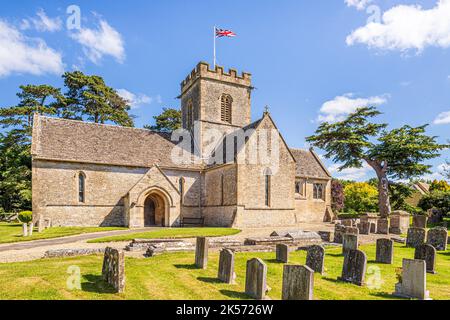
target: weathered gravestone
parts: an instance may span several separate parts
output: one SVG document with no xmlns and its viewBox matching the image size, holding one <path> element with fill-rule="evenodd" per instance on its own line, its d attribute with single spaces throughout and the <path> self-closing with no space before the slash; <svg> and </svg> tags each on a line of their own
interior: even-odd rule
<svg viewBox="0 0 450 320">
<path fill-rule="evenodd" d="M 276 247 L 276 260 L 279 262 L 288 263 L 289 249 L 288 245 L 284 244 L 277 244 Z"/>
<path fill-rule="evenodd" d="M 110 247 L 107 247 L 105 250 L 102 271 L 102 276 L 103 280 L 113 286 L 117 293 L 123 293 L 125 288 L 125 265 L 124 252 Z"/>
<path fill-rule="evenodd" d="M 319 231 L 318 233 L 322 240 L 323 241 L 327 242 L 331 242 L 331 232 L 327 231 Z"/>
<path fill-rule="evenodd" d="M 295 265 L 285 265 L 283 271 L 282 294 L 282 300 L 313 300 L 314 275 L 314 271 L 307 266 Z"/>
<path fill-rule="evenodd" d="M 225 283 L 229 284 L 233 284 L 236 276 L 234 270 L 234 253 L 232 250 L 228 249 L 222 249 L 220 252 L 219 263 L 218 276 L 219 280 Z"/>
<path fill-rule="evenodd" d="M 28 225 L 25 223 L 23 223 L 22 226 L 22 231 L 23 237 L 27 237 L 28 235 Z"/>
<path fill-rule="evenodd" d="M 33 235 L 34 227 L 34 223 L 32 222 L 31 221 L 28 225 L 28 236 L 32 236 Z"/>
<path fill-rule="evenodd" d="M 349 250 L 345 255 L 342 273 L 342 275 L 337 279 L 345 282 L 349 282 L 363 287 L 366 272 L 367 262 L 367 257 L 365 253 L 359 250 Z"/>
<path fill-rule="evenodd" d="M 359 234 L 366 235 L 368 235 L 370 232 L 371 225 L 370 224 L 368 221 L 361 221 L 358 225 Z"/>
<path fill-rule="evenodd" d="M 346 227 L 345 229 L 345 233 L 350 234 L 359 235 L 359 231 L 357 227 Z"/>
<path fill-rule="evenodd" d="M 424 244 L 415 248 L 415 254 L 414 259 L 419 260 L 424 260 L 426 263 L 426 270 L 427 272 L 433 274 L 437 272 L 435 272 L 436 260 L 436 249 L 432 246 L 428 244 Z"/>
<path fill-rule="evenodd" d="M 307 249 L 306 265 L 310 268 L 315 272 L 317 272 L 321 274 L 324 274 L 324 263 L 325 251 L 323 247 L 318 245 L 313 245 Z"/>
<path fill-rule="evenodd" d="M 246 272 L 245 293 L 255 299 L 264 299 L 266 294 L 267 288 L 266 280 L 267 274 L 267 267 L 262 260 L 258 258 L 255 258 L 248 261 L 247 262 Z"/>
<path fill-rule="evenodd" d="M 427 227 L 427 223 L 428 217 L 425 215 L 414 215 L 413 218 L 413 227 L 416 228 L 425 228 Z"/>
<path fill-rule="evenodd" d="M 425 243 L 426 234 L 426 230 L 423 228 L 409 228 L 407 234 L 406 246 L 416 248 L 416 247 Z"/>
<path fill-rule="evenodd" d="M 393 262 L 393 244 L 394 244 L 393 240 L 387 239 L 377 239 L 376 246 L 376 263 L 392 264 Z"/>
<path fill-rule="evenodd" d="M 437 228 L 430 229 L 427 234 L 427 244 L 429 244 L 433 246 L 437 251 L 445 251 L 447 250 L 447 246 L 448 238 L 447 228 L 441 227 L 435 227 Z"/>
<path fill-rule="evenodd" d="M 399 210 L 391 212 L 390 221 L 389 233 L 396 234 L 401 234 L 406 233 L 409 227 L 410 223 L 410 215 L 408 212 L 400 210 Z"/>
<path fill-rule="evenodd" d="M 389 234 L 389 219 L 387 219 L 381 218 L 377 220 L 377 233 L 380 234 Z"/>
<path fill-rule="evenodd" d="M 395 285 L 395 290 L 394 295 L 397 296 L 409 298 L 415 298 L 423 300 L 429 300 L 429 291 L 426 290 L 426 264 L 424 260 L 419 260 L 403 259 L 403 263 L 402 274 L 400 282 Z"/>
<path fill-rule="evenodd" d="M 205 269 L 207 268 L 208 259 L 208 255 L 209 239 L 205 237 L 197 237 L 196 243 L 195 258 L 195 264 L 198 268 Z"/>
<path fill-rule="evenodd" d="M 342 237 L 346 230 L 346 228 L 345 226 L 340 224 L 336 224 L 335 227 L 334 233 L 334 237 L 333 242 L 336 243 L 342 243 Z"/>
<path fill-rule="evenodd" d="M 343 240 L 342 253 L 344 254 L 350 250 L 357 250 L 358 248 L 358 235 L 350 234 L 344 234 L 343 236 Z"/>
</svg>

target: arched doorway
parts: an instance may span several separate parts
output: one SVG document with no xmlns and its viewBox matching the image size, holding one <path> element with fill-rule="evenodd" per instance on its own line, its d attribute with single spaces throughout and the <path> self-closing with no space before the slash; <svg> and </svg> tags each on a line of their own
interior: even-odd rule
<svg viewBox="0 0 450 320">
<path fill-rule="evenodd" d="M 163 197 L 157 193 L 150 193 L 147 197 L 144 203 L 144 227 L 155 226 L 165 226 L 166 204 Z"/>
</svg>

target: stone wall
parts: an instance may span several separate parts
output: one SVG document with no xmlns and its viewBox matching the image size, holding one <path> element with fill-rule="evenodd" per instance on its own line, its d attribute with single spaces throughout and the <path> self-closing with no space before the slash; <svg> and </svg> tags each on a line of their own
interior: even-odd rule
<svg viewBox="0 0 450 320">
<path fill-rule="evenodd" d="M 331 181 L 329 180 L 308 179 L 306 185 L 306 197 L 300 197 L 296 196 L 295 201 L 296 218 L 297 222 L 323 222 L 325 217 L 327 207 L 331 206 Z M 322 183 L 326 185 L 325 196 L 325 200 L 315 199 L 313 197 L 313 183 Z"/>
</svg>

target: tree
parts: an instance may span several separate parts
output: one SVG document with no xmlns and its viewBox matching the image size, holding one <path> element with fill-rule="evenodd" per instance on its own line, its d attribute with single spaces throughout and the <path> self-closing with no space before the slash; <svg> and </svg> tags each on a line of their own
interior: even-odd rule
<svg viewBox="0 0 450 320">
<path fill-rule="evenodd" d="M 306 138 L 312 145 L 325 150 L 327 158 L 332 158 L 335 163 L 342 163 L 339 170 L 353 167 L 361 168 L 364 160 L 375 171 L 378 179 L 378 203 L 381 217 L 389 217 L 391 210 L 389 195 L 389 183 L 388 178 L 395 179 L 405 179 L 422 175 L 430 172 L 431 166 L 423 164 L 422 161 L 440 156 L 439 151 L 449 146 L 438 144 L 435 137 L 428 136 L 424 133 L 427 126 L 413 127 L 406 125 L 400 128 L 387 131 L 387 124 L 370 123 L 370 119 L 381 113 L 374 107 L 363 107 L 350 114 L 345 120 L 335 123 L 322 123 L 316 131 L 314 135 Z"/>
<path fill-rule="evenodd" d="M 378 193 L 377 188 L 372 186 L 365 182 L 355 182 L 345 186 L 344 190 L 345 200 L 345 211 L 351 213 L 357 213 L 372 212 L 377 211 L 378 207 L 377 202 L 377 197 Z"/>
<path fill-rule="evenodd" d="M 172 132 L 177 129 L 181 128 L 182 123 L 181 122 L 182 117 L 181 112 L 182 111 L 171 108 L 163 108 L 163 112 L 160 115 L 152 117 L 156 120 L 156 125 L 153 126 L 149 125 L 143 126 L 148 129 L 159 132 Z"/>
<path fill-rule="evenodd" d="M 450 184 L 448 183 L 444 180 L 434 180 L 431 184 L 429 190 L 430 192 L 439 191 L 450 191 Z"/>
<path fill-rule="evenodd" d="M 332 203 L 331 203 L 333 211 L 338 212 L 340 212 L 344 207 L 344 199 L 345 201 L 344 189 L 343 185 L 340 181 L 336 180 L 333 179 L 331 183 L 331 191 Z"/>
<path fill-rule="evenodd" d="M 79 71 L 67 72 L 63 75 L 64 83 L 68 90 L 65 96 L 67 108 L 64 115 L 69 118 L 79 119 L 82 120 L 84 116 L 89 120 L 98 123 L 102 123 L 110 122 L 124 126 L 132 127 L 134 124 L 132 117 L 127 113 L 130 109 L 129 102 L 119 96 L 116 90 L 106 85 L 102 77 L 94 75 L 90 76 L 86 75 Z"/>
<path fill-rule="evenodd" d="M 414 190 L 410 185 L 399 182 L 395 183 L 390 183 L 389 185 L 390 199 L 392 204 L 392 208 L 395 210 L 404 210 L 410 206 L 406 203 L 406 199 L 410 197 L 414 192 Z"/>
</svg>

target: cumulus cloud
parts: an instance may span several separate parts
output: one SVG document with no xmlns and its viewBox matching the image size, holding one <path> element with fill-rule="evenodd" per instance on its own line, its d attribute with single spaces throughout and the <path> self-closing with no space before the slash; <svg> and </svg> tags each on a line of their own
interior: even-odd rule
<svg viewBox="0 0 450 320">
<path fill-rule="evenodd" d="M 335 178 L 346 180 L 361 181 L 363 181 L 369 179 L 369 178 L 368 174 L 372 172 L 373 169 L 368 165 L 369 164 L 364 163 L 362 168 L 347 168 L 341 171 L 337 169 L 342 165 L 338 164 L 334 164 L 329 167 L 328 170 Z"/>
<path fill-rule="evenodd" d="M 355 111 L 358 107 L 375 106 L 380 105 L 386 103 L 387 99 L 387 95 L 381 96 L 376 96 L 365 98 L 355 98 L 353 93 L 349 93 L 341 96 L 337 96 L 332 100 L 327 101 L 322 105 L 320 109 L 320 113 L 317 120 L 320 122 L 333 122 L 342 121 L 349 114 Z"/>
<path fill-rule="evenodd" d="M 121 63 L 125 60 L 125 55 L 124 42 L 121 34 L 107 23 L 105 20 L 100 20 L 99 25 L 94 29 L 84 28 L 71 34 L 71 37 L 83 46 L 84 53 L 93 63 L 98 64 L 103 57 L 104 56 L 111 56 Z"/>
<path fill-rule="evenodd" d="M 353 45 L 359 43 L 367 45 L 368 47 L 386 50 L 394 50 L 405 51 L 410 49 L 414 49 L 420 52 L 428 46 L 432 46 L 446 48 L 450 46 L 450 0 L 439 0 L 434 8 L 428 9 L 424 9 L 419 5 L 399 5 L 394 7 L 383 13 L 382 18 L 380 22 L 370 22 L 352 32 L 346 39 L 347 45 Z"/>
<path fill-rule="evenodd" d="M 144 94 L 135 94 L 125 89 L 118 89 L 117 92 L 120 96 L 128 102 L 133 109 L 138 108 L 143 105 L 150 104 L 157 101 L 158 105 L 162 103 L 162 99 L 160 95 L 158 95 L 155 97 L 150 97 Z"/>
<path fill-rule="evenodd" d="M 362 10 L 366 8 L 372 1 L 373 0 L 345 0 L 345 4 L 346 3 L 348 7 L 354 7 L 358 10 Z"/>
<path fill-rule="evenodd" d="M 35 75 L 40 75 L 48 73 L 57 74 L 61 74 L 64 70 L 61 53 L 58 52 L 47 46 L 46 42 L 39 38 L 30 39 L 26 37 L 18 30 L 4 21 L 0 20 L 0 77 L 8 76 L 13 73 L 27 73 Z"/>
<path fill-rule="evenodd" d="M 52 18 L 48 17 L 43 9 L 41 9 L 36 13 L 37 17 L 35 18 L 23 19 L 20 28 L 23 30 L 27 30 L 33 28 L 39 31 L 43 32 L 47 31 L 49 32 L 53 32 L 61 30 L 62 26 L 62 21 L 60 17 Z"/>
<path fill-rule="evenodd" d="M 433 123 L 438 125 L 441 124 L 450 124 L 450 111 L 448 111 L 440 113 L 434 121 Z"/>
</svg>

